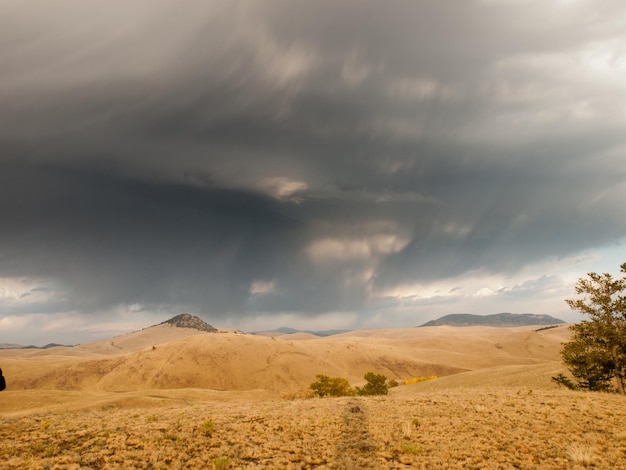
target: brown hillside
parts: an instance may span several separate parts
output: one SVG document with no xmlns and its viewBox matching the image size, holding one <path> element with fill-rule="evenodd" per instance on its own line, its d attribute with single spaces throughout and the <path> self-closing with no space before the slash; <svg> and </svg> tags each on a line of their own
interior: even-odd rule
<svg viewBox="0 0 626 470">
<path fill-rule="evenodd" d="M 171 324 L 164 323 L 135 332 L 110 339 L 89 343 L 76 348 L 105 355 L 118 355 L 141 350 L 162 344 L 196 335 L 206 335 L 207 332 L 192 328 L 179 327 Z"/>
<path fill-rule="evenodd" d="M 537 332 L 530 328 L 447 327 L 412 329 L 359 331 L 323 338 L 274 338 L 230 333 L 210 334 L 189 329 L 160 325 L 139 332 L 74 348 L 54 348 L 47 350 L 0 351 L 4 371 L 12 389 L 36 389 L 128 391 L 146 389 L 201 388 L 219 390 L 246 390 L 263 389 L 292 392 L 307 388 L 317 373 L 345 377 L 354 384 L 360 383 L 365 372 L 375 371 L 400 380 L 418 376 L 445 376 L 503 366 L 528 366 L 548 364 L 550 370 L 560 368 L 558 351 L 569 330 L 563 327 Z M 544 385 L 549 386 L 550 382 L 547 372 L 542 375 Z"/>
</svg>

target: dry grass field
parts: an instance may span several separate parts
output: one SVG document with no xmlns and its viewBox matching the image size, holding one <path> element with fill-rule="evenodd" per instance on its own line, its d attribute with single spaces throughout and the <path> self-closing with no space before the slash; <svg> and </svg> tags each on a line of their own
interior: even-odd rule
<svg viewBox="0 0 626 470">
<path fill-rule="evenodd" d="M 10 387 L 0 395 L 0 460 L 2 468 L 111 468 L 264 468 L 391 469 L 395 468 L 556 469 L 626 469 L 626 398 L 610 394 L 573 392 L 559 389 L 549 378 L 562 370 L 558 355 L 560 344 L 568 335 L 566 326 L 537 332 L 530 328 L 441 327 L 398 330 L 353 332 L 325 338 L 304 335 L 268 337 L 228 333 L 209 334 L 162 325 L 111 340 L 70 348 L 0 351 L 0 363 Z M 401 380 L 418 376 L 439 375 L 435 380 L 393 388 L 386 397 L 305 398 L 307 387 L 319 373 L 347 378 L 356 386 L 368 370 Z"/>
</svg>

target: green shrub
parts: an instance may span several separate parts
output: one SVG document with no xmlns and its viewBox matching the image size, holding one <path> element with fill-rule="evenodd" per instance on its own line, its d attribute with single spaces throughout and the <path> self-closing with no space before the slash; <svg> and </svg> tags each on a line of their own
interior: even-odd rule
<svg viewBox="0 0 626 470">
<path fill-rule="evenodd" d="M 312 383 L 310 386 L 316 396 L 323 397 L 330 397 L 353 396 L 355 392 L 346 379 L 335 377 L 330 377 L 321 374 L 316 375 L 317 381 Z"/>
<path fill-rule="evenodd" d="M 388 388 L 391 388 L 399 386 L 399 383 L 394 379 L 392 379 L 387 382 Z"/>
<path fill-rule="evenodd" d="M 356 387 L 356 393 L 361 396 L 380 395 L 388 395 L 388 386 L 386 382 L 386 376 L 380 374 L 376 374 L 372 372 L 367 372 L 364 377 L 367 382 L 363 387 Z"/>
</svg>

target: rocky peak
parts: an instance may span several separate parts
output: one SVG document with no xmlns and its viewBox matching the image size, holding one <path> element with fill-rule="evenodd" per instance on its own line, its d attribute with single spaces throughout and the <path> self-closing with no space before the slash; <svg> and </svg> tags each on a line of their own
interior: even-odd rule
<svg viewBox="0 0 626 470">
<path fill-rule="evenodd" d="M 195 329 L 200 331 L 204 331 L 213 333 L 218 331 L 216 328 L 196 316 L 191 315 L 187 313 L 183 313 L 172 318 L 160 324 L 168 324 L 175 327 L 184 328 L 190 328 Z"/>
</svg>

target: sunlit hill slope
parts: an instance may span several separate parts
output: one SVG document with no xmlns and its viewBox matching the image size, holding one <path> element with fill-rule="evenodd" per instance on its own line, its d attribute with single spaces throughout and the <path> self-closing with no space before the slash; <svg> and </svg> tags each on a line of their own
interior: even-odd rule
<svg viewBox="0 0 626 470">
<path fill-rule="evenodd" d="M 383 330 L 365 330 L 324 337 L 301 334 L 271 337 L 229 332 L 209 332 L 165 323 L 113 339 L 72 347 L 57 347 L 44 350 L 29 350 L 17 349 L 0 351 L 2 367 L 12 389 L 37 389 L 123 391 L 151 389 L 203 388 L 217 390 L 246 390 L 265 389 L 286 392 L 295 392 L 307 388 L 317 374 L 346 377 L 351 383 L 361 383 L 365 372 L 374 371 L 399 380 L 420 376 L 454 376 L 445 380 L 457 385 L 494 381 L 513 380 L 521 374 L 543 386 L 550 387 L 550 376 L 561 369 L 559 354 L 561 343 L 569 336 L 566 325 L 535 332 L 538 327 L 493 328 L 489 327 L 439 327 Z"/>
</svg>

